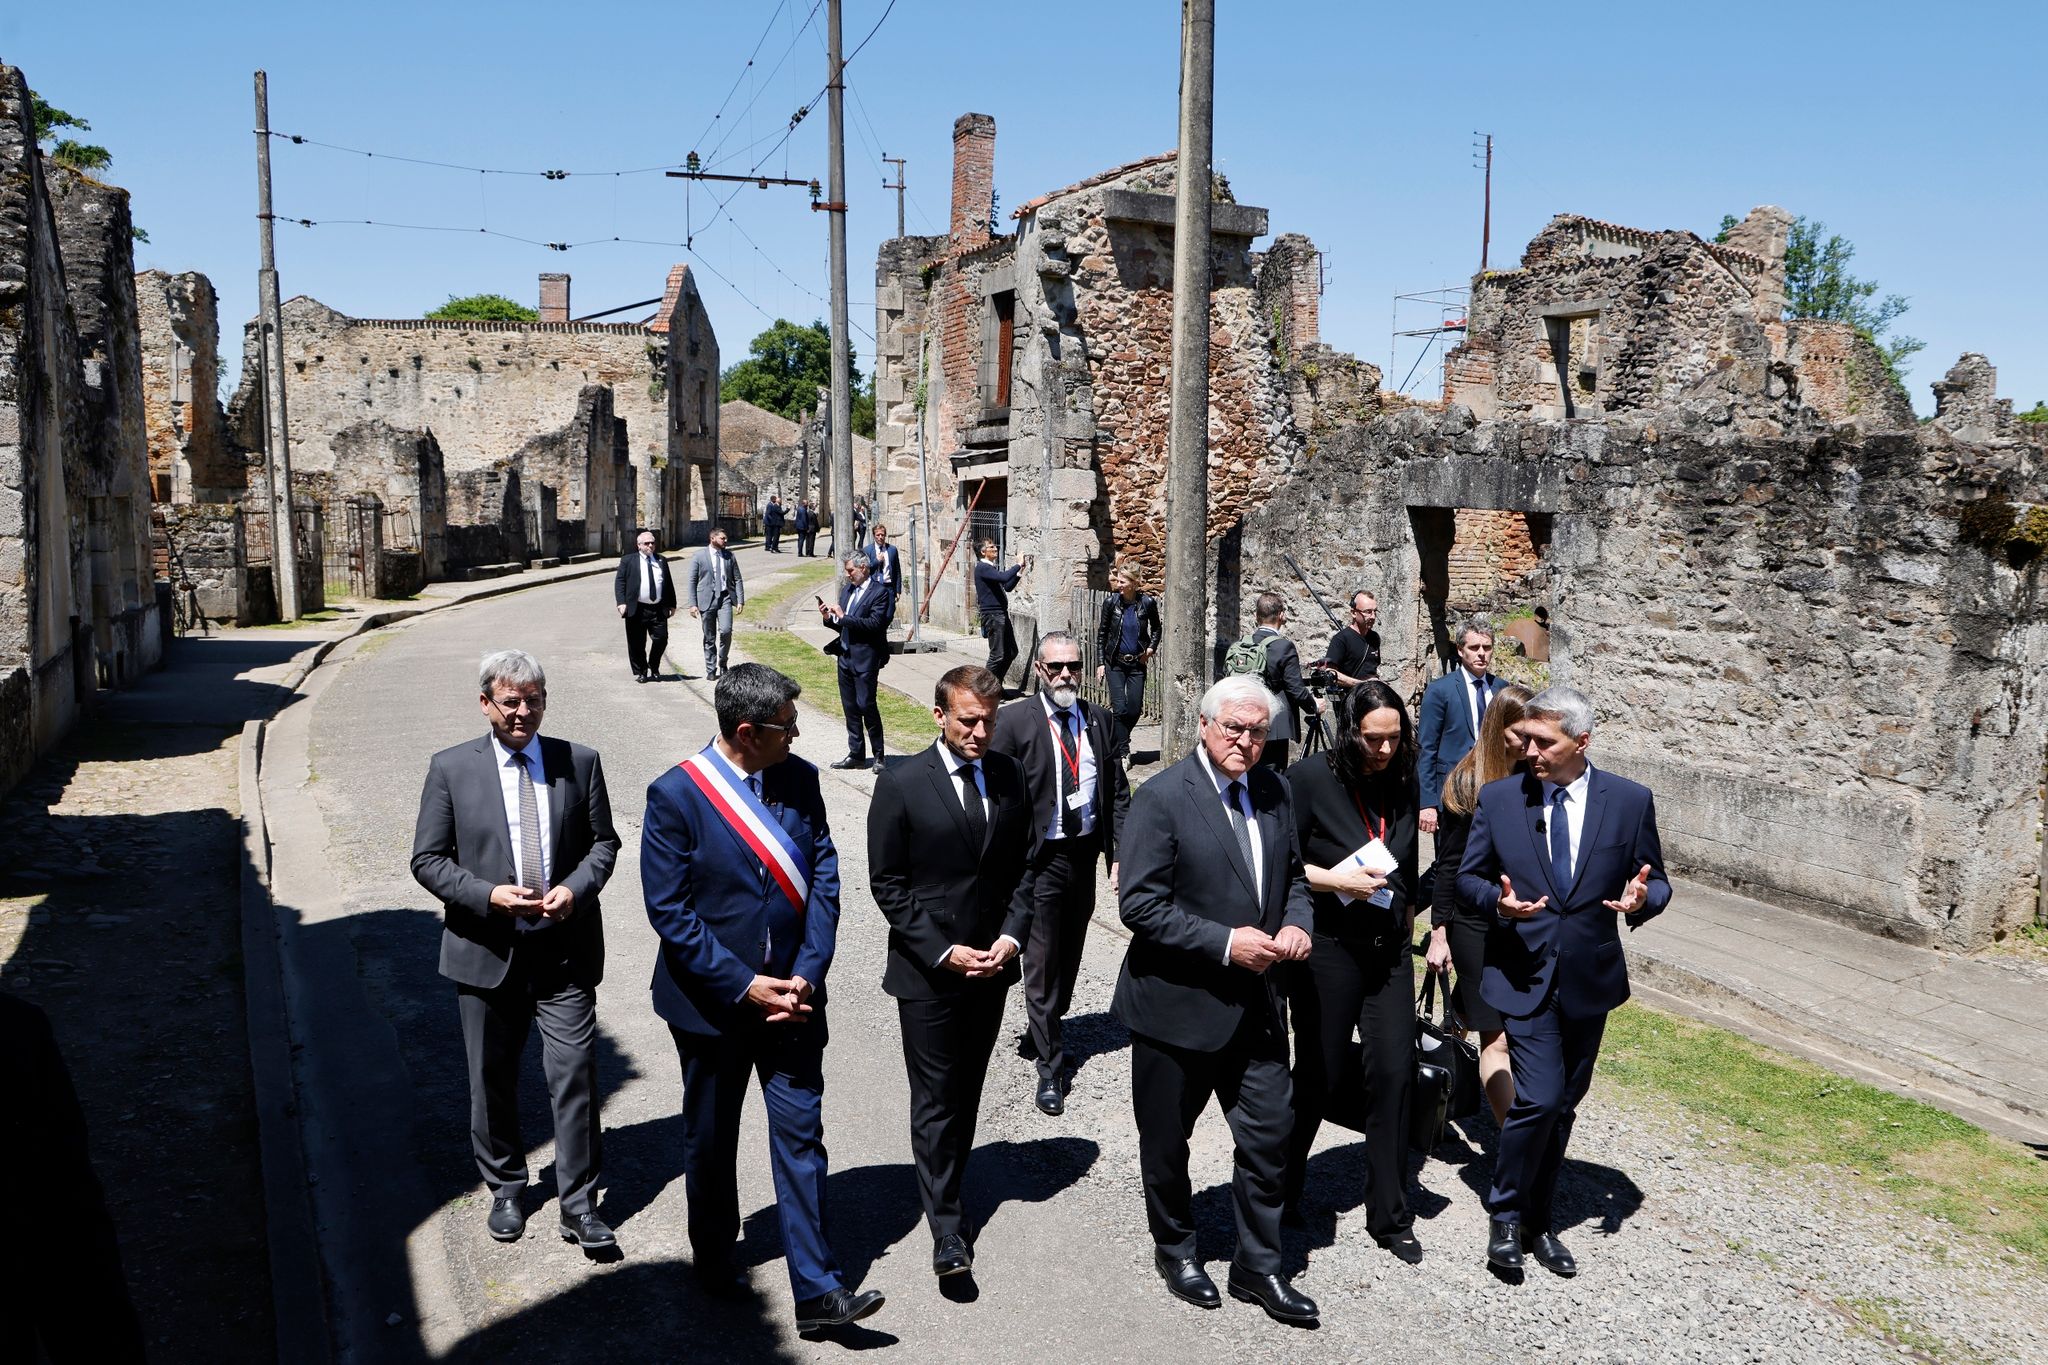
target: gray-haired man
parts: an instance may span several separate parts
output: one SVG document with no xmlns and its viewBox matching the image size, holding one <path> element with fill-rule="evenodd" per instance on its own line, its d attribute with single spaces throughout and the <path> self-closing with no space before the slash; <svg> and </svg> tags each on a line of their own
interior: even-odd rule
<svg viewBox="0 0 2048 1365">
<path fill-rule="evenodd" d="M 538 1019 L 553 1116 L 562 1236 L 587 1248 L 611 1246 L 617 1239 L 594 1210 L 602 1152 L 595 1054 L 595 990 L 602 976 L 604 951 L 598 898 L 620 851 L 598 755 L 589 748 L 537 735 L 547 702 L 545 675 L 538 661 L 524 651 L 508 650 L 486 656 L 479 671 L 480 703 L 489 732 L 433 755 L 422 796 L 411 863 L 414 878 L 444 904 L 439 971 L 455 982 L 470 1083 L 473 1152 L 493 1199 L 487 1229 L 500 1242 L 519 1239 L 526 1219 L 519 1200 L 528 1178 L 518 1127 L 517 1076 L 528 1032 Z"/>
</svg>

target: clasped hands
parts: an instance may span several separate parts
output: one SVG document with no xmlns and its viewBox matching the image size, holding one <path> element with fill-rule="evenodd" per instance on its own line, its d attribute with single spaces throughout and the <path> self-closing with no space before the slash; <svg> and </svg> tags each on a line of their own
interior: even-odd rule
<svg viewBox="0 0 2048 1365">
<path fill-rule="evenodd" d="M 566 886 L 556 885 L 543 894 L 537 895 L 527 887 L 507 884 L 493 887 L 489 900 L 490 906 L 503 913 L 522 918 L 566 919 L 573 910 L 573 894 Z"/>
<path fill-rule="evenodd" d="M 1309 935 L 1297 926 L 1287 926 L 1271 937 L 1255 926 L 1243 926 L 1231 930 L 1229 957 L 1231 964 L 1261 974 L 1277 962 L 1306 960 L 1312 947 Z"/>
<path fill-rule="evenodd" d="M 996 975 L 1018 952 L 1016 944 L 1007 938 L 998 938 L 987 950 L 980 950 L 961 944 L 952 945 L 941 964 L 947 969 L 972 979 L 986 978 Z"/>
<path fill-rule="evenodd" d="M 766 1023 L 777 1023 L 803 1020 L 812 1014 L 813 1006 L 809 1003 L 814 987 L 801 976 L 783 979 L 756 974 L 746 993 L 746 1000 L 762 1011 Z"/>
</svg>

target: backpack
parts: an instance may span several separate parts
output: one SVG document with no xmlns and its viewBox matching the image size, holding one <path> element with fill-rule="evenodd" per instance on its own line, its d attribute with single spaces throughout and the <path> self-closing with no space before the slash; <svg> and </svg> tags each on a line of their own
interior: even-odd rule
<svg viewBox="0 0 2048 1365">
<path fill-rule="evenodd" d="M 1267 664 L 1268 645 L 1280 637 L 1277 633 L 1267 635 L 1264 639 L 1258 639 L 1256 630 L 1252 636 L 1248 636 L 1233 643 L 1227 649 L 1224 660 L 1226 672 L 1233 675 L 1246 674 L 1263 677 Z"/>
</svg>

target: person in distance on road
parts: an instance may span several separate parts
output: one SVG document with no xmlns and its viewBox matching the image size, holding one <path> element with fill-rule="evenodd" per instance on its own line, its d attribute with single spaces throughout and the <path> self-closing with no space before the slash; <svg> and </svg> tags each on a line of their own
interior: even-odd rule
<svg viewBox="0 0 2048 1365">
<path fill-rule="evenodd" d="M 745 591 L 741 571 L 735 558 L 727 548 L 727 533 L 720 527 L 709 532 L 708 544 L 693 557 L 688 571 L 687 592 L 692 617 L 700 617 L 707 679 L 715 680 L 726 667 L 735 616 L 745 605 Z"/>
<path fill-rule="evenodd" d="M 615 577 L 615 604 L 625 623 L 629 663 L 637 683 L 645 683 L 659 675 L 668 640 L 668 621 L 677 607 L 676 588 L 666 560 L 657 552 L 655 533 L 644 526 L 635 532 L 635 551 L 623 557 Z"/>
<path fill-rule="evenodd" d="M 881 1293 L 850 1291 L 824 1235 L 828 1161 L 822 1123 L 822 1061 L 826 1038 L 826 976 L 834 956 L 840 907 L 838 862 L 815 767 L 790 753 L 798 728 L 799 684 L 767 666 L 745 662 L 721 675 L 714 691 L 719 736 L 701 751 L 656 779 L 648 788 L 640 873 L 648 918 L 661 938 L 652 981 L 654 1008 L 671 1030 L 682 1070 L 685 1171 L 689 1230 L 696 1276 L 714 1297 L 739 1297 L 747 1286 L 732 1253 L 741 1229 L 736 1173 L 742 1106 L 751 1077 L 758 1076 L 766 1111 L 780 1231 L 801 1333 L 853 1323 L 882 1307 Z"/>
<path fill-rule="evenodd" d="M 864 552 L 855 552 L 844 559 L 845 578 L 837 607 L 819 602 L 821 623 L 837 632 L 839 637 L 825 644 L 824 652 L 836 656 L 838 688 L 845 720 L 848 745 L 846 758 L 832 762 L 832 769 L 866 769 L 869 765 L 866 748 L 872 743 L 875 766 L 881 766 L 884 753 L 884 734 L 878 699 L 879 673 L 889 660 L 887 629 L 894 608 L 890 591 L 869 579 L 869 566 Z"/>
<path fill-rule="evenodd" d="M 1116 730 L 1116 759 L 1129 761 L 1130 735 L 1143 711 L 1148 666 L 1161 639 L 1161 624 L 1157 599 L 1140 591 L 1136 571 L 1120 564 L 1109 571 L 1108 582 L 1112 594 L 1104 598 L 1097 629 L 1097 679 L 1106 683 Z"/>
<path fill-rule="evenodd" d="M 486 1224 L 493 1239 L 514 1242 L 526 1226 L 520 1196 L 529 1180 L 518 1129 L 517 1079 L 526 1038 L 538 1020 L 553 1117 L 561 1235 L 587 1249 L 614 1246 L 617 1238 L 595 1211 L 601 1164 L 601 1127 L 596 1060 L 595 990 L 602 977 L 604 952 L 599 899 L 619 852 L 599 756 L 590 748 L 538 735 L 547 703 L 546 677 L 538 661 L 522 650 L 503 650 L 483 658 L 478 685 L 488 734 L 439 752 L 429 761 L 410 866 L 415 879 L 445 905 L 439 971 L 454 981 L 469 1073 L 473 1153 L 493 1200 Z"/>
</svg>

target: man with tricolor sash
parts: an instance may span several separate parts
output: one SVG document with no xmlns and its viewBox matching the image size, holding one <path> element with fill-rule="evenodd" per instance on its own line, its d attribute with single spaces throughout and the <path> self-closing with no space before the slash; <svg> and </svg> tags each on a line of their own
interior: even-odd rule
<svg viewBox="0 0 2048 1365">
<path fill-rule="evenodd" d="M 741 1109 L 751 1076 L 759 1079 L 767 1115 L 779 1223 L 801 1333 L 851 1324 L 882 1306 L 880 1293 L 850 1291 L 824 1236 L 828 1162 L 822 1127 L 822 1057 L 827 1038 L 825 981 L 835 950 L 840 890 L 838 864 L 815 766 L 791 755 L 800 686 L 773 669 L 750 662 L 721 673 L 714 692 L 719 737 L 650 784 L 642 836 L 641 875 L 648 916 L 662 941 L 652 980 L 654 1010 L 669 1024 L 682 1069 L 686 1194 L 695 1274 L 709 1293 L 730 1298 L 746 1293 L 746 1278 L 732 1256 L 740 1231 L 736 1170 Z"/>
</svg>

